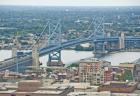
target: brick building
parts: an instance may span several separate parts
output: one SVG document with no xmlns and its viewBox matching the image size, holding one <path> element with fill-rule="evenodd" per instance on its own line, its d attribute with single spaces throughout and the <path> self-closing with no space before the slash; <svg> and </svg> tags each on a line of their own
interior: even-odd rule
<svg viewBox="0 0 140 96">
<path fill-rule="evenodd" d="M 97 60 L 96 58 L 90 58 L 86 59 L 82 59 L 80 62 L 79 67 L 79 81 L 82 82 L 90 82 L 91 85 L 99 85 L 103 83 L 108 81 L 112 81 L 113 79 L 111 64 L 110 62 L 101 60 Z"/>
<path fill-rule="evenodd" d="M 50 86 L 47 86 L 43 87 L 41 82 L 37 80 L 23 80 L 25 81 L 21 81 L 17 84 L 19 85 L 15 87 L 11 87 L 3 86 L 3 89 L 0 90 L 0 96 L 67 96 L 67 94 L 74 91 L 74 87 L 68 86 L 59 86 L 61 85 L 57 86 L 52 86 L 54 85 Z"/>
<path fill-rule="evenodd" d="M 137 87 L 137 83 L 135 82 L 121 82 L 117 81 L 113 81 L 111 82 L 107 82 L 103 84 L 98 87 L 98 92 L 104 91 L 108 91 L 116 93 L 129 93 L 133 92 L 136 88 Z"/>
</svg>

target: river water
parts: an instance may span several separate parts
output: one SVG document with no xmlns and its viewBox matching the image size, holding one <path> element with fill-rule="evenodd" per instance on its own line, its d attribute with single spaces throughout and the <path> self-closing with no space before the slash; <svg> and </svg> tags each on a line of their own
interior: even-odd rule
<svg viewBox="0 0 140 96">
<path fill-rule="evenodd" d="M 111 63 L 113 66 L 117 66 L 120 64 L 118 63 L 127 62 L 131 62 L 139 58 L 140 58 L 140 52 L 117 52 L 119 53 L 115 53 L 109 54 L 99 59 L 105 60 L 111 62 Z M 93 57 L 93 55 L 91 51 L 83 51 L 67 50 L 62 50 L 62 60 L 66 65 L 79 61 L 81 59 L 87 58 L 89 57 Z M 0 61 L 4 60 L 5 59 L 9 58 L 13 55 L 12 54 L 11 50 L 0 50 Z M 40 57 L 40 60 L 43 64 L 43 66 L 46 66 L 48 58 L 48 55 L 44 55 L 46 56 Z"/>
</svg>

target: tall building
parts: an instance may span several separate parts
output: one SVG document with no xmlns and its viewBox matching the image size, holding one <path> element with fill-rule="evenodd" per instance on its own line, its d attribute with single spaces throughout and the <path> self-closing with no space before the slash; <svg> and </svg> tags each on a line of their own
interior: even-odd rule
<svg viewBox="0 0 140 96">
<path fill-rule="evenodd" d="M 113 80 L 113 76 L 112 72 L 111 63 L 107 61 L 99 60 L 95 58 L 90 58 L 86 59 L 82 59 L 80 62 L 79 67 L 79 81 L 82 82 L 88 82 L 92 85 L 99 85 L 107 81 L 111 81 Z"/>
<path fill-rule="evenodd" d="M 134 70 L 133 74 L 135 81 L 140 82 L 140 65 L 139 64 L 135 64 Z"/>
<path fill-rule="evenodd" d="M 133 75 L 133 79 L 134 77 L 135 81 L 140 82 L 140 58 L 133 62 L 135 65 L 134 66 Z"/>
</svg>

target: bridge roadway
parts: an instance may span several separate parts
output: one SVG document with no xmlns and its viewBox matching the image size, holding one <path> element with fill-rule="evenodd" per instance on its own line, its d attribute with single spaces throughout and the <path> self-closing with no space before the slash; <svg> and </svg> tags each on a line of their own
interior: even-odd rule
<svg viewBox="0 0 140 96">
<path fill-rule="evenodd" d="M 51 46 L 51 48 L 49 47 L 47 47 L 40 49 L 40 56 L 42 56 L 46 54 L 49 54 L 50 52 L 57 51 L 64 49 L 71 46 L 75 46 L 75 45 L 88 42 L 92 42 L 94 40 L 92 39 L 88 39 L 84 38 L 86 39 L 80 39 L 76 40 L 76 39 L 71 41 L 62 43 L 60 46 Z M 95 39 L 94 42 L 95 43 L 112 42 L 119 42 L 119 38 L 117 37 L 111 37 L 109 38 L 103 38 Z M 125 42 L 133 42 L 131 43 L 135 42 L 139 42 L 140 44 L 140 37 L 127 37 L 126 39 L 125 37 Z"/>
<path fill-rule="evenodd" d="M 97 43 L 110 42 L 119 42 L 119 37 L 102 38 L 101 38 L 101 37 L 97 39 L 94 39 L 94 40 L 90 38 L 90 39 L 85 38 L 83 39 L 76 39 L 61 43 L 61 45 L 47 46 L 49 47 L 41 48 L 39 51 L 39 56 L 43 56 L 50 53 L 54 51 L 58 51 L 69 47 L 77 45 L 82 43 L 91 42 Z M 1 62 L 0 63 L 0 71 L 2 71 L 8 69 L 12 71 L 16 71 L 16 67 L 18 67 L 20 72 L 23 72 L 26 67 L 26 66 L 30 66 L 32 63 L 32 58 L 31 56 L 32 52 L 28 52 L 30 53 L 27 53 L 20 57 L 16 57 L 7 59 Z M 138 44 L 140 44 L 140 38 L 140 37 L 125 37 L 125 42 L 133 42 L 131 43 L 136 42 Z M 140 49 L 140 45 L 138 46 Z"/>
</svg>

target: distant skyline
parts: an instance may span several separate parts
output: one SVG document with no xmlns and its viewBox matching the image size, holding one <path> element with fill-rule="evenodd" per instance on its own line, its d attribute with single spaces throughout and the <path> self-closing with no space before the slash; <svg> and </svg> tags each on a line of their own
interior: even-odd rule
<svg viewBox="0 0 140 96">
<path fill-rule="evenodd" d="M 140 6 L 140 0 L 0 0 L 0 5 L 25 5 L 30 6 L 28 5 L 37 6 Z"/>
</svg>

